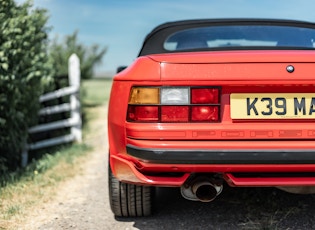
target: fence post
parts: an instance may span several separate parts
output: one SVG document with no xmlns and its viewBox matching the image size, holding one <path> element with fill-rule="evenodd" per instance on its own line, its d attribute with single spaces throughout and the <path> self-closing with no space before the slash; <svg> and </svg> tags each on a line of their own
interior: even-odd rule
<svg viewBox="0 0 315 230">
<path fill-rule="evenodd" d="M 22 150 L 21 157 L 21 161 L 20 163 L 23 168 L 27 166 L 28 160 L 28 148 L 27 143 L 25 138 L 24 143 Z"/>
<path fill-rule="evenodd" d="M 71 134 L 75 137 L 75 141 L 80 142 L 82 142 L 82 129 L 81 131 L 82 126 L 81 117 L 79 91 L 77 93 L 73 94 L 70 95 L 70 102 L 71 108 L 73 108 L 71 111 L 71 118 L 77 121 L 79 121 L 76 125 L 71 127 Z M 73 86 L 79 88 L 80 86 L 80 61 L 77 55 L 76 54 L 72 54 L 69 59 L 68 64 L 68 70 L 69 82 L 70 86 Z"/>
</svg>

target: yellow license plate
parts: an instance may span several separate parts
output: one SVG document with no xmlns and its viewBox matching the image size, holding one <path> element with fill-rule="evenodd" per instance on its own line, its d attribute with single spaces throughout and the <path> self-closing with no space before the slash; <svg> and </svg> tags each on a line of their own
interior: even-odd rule
<svg viewBox="0 0 315 230">
<path fill-rule="evenodd" d="M 268 94 L 264 93 L 260 94 L 230 94 L 230 100 L 231 118 L 234 119 L 315 119 L 315 93 L 278 93 Z"/>
</svg>

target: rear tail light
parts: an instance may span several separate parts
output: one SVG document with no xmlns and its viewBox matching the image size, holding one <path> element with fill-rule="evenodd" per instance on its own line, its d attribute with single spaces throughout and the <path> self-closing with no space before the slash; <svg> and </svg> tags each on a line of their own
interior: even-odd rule
<svg viewBox="0 0 315 230">
<path fill-rule="evenodd" d="M 219 102 L 219 89 L 217 88 L 192 88 L 191 91 L 191 103 L 194 104 L 218 104 Z"/>
<path fill-rule="evenodd" d="M 127 121 L 134 122 L 220 122 L 220 91 L 218 87 L 132 87 L 130 94 L 127 115 Z"/>
<path fill-rule="evenodd" d="M 136 106 L 132 105 L 128 107 L 128 117 L 127 119 L 131 121 L 148 122 L 156 122 L 160 120 L 158 120 L 159 114 L 159 110 L 158 106 Z"/>
<path fill-rule="evenodd" d="M 192 111 L 191 120 L 194 121 L 202 121 L 213 122 L 217 122 L 219 119 L 219 113 L 218 106 L 192 106 Z"/>
<path fill-rule="evenodd" d="M 189 107 L 187 106 L 161 106 L 161 122 L 188 122 L 189 120 Z"/>
</svg>

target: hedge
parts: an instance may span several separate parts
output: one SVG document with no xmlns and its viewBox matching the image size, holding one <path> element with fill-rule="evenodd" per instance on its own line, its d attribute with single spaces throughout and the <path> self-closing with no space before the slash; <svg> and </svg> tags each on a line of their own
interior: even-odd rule
<svg viewBox="0 0 315 230">
<path fill-rule="evenodd" d="M 46 25 L 48 17 L 46 11 L 42 9 L 33 9 L 31 3 L 18 4 L 11 0 L 0 1 L 0 87 L 0 173 L 18 166 L 21 152 L 28 137 L 27 131 L 30 126 L 36 123 L 39 106 L 38 99 L 44 88 L 52 80 L 53 69 L 49 62 L 47 51 L 48 42 L 47 35 L 49 29 Z"/>
</svg>

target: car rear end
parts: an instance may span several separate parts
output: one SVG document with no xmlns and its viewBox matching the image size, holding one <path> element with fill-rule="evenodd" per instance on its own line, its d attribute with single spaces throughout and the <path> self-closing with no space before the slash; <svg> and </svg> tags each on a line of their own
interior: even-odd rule
<svg viewBox="0 0 315 230">
<path fill-rule="evenodd" d="M 233 173 L 277 172 L 304 172 L 313 170 L 314 157 L 312 153 L 315 148 L 315 127 L 314 123 L 315 109 L 314 82 L 315 64 L 311 63 L 313 52 L 303 51 L 264 51 L 258 52 L 232 52 L 204 54 L 195 54 L 200 59 L 195 63 L 185 63 L 185 58 L 192 59 L 191 54 L 175 55 L 178 63 L 174 63 L 174 55 L 157 55 L 149 57 L 151 62 L 160 65 L 160 81 L 125 81 L 125 75 L 134 75 L 125 71 L 122 77 L 123 81 L 114 81 L 113 91 L 114 107 L 121 112 L 119 124 L 123 124 L 113 130 L 124 143 L 118 142 L 119 153 L 122 157 L 135 159 L 138 170 L 146 172 L 150 175 L 162 173 L 185 172 L 190 167 L 190 173 L 207 171 L 228 173 L 229 181 L 240 186 L 239 181 L 233 181 Z M 296 182 L 281 180 L 275 184 L 276 178 L 269 178 L 274 185 L 291 185 L 302 181 L 297 177 Z M 252 185 L 263 185 L 249 174 L 244 183 L 251 181 Z M 149 182 L 158 185 L 164 183 L 150 176 Z M 286 69 L 291 65 L 296 70 L 291 73 Z M 220 56 L 224 56 L 224 62 L 220 63 Z M 124 90 L 119 89 L 115 90 L 116 85 Z"/>
<path fill-rule="evenodd" d="M 207 52 L 197 50 L 193 52 L 172 52 L 161 54 L 148 54 L 137 59 L 134 64 L 116 76 L 113 83 L 109 105 L 109 136 L 111 173 L 120 183 L 131 184 L 145 188 L 149 186 L 171 186 L 180 187 L 182 195 L 189 200 L 211 201 L 221 192 L 224 183 L 233 186 L 249 186 L 302 187 L 315 185 L 315 90 L 314 86 L 315 66 L 315 51 L 305 49 L 255 49 L 245 50 L 214 50 Z"/>
</svg>

